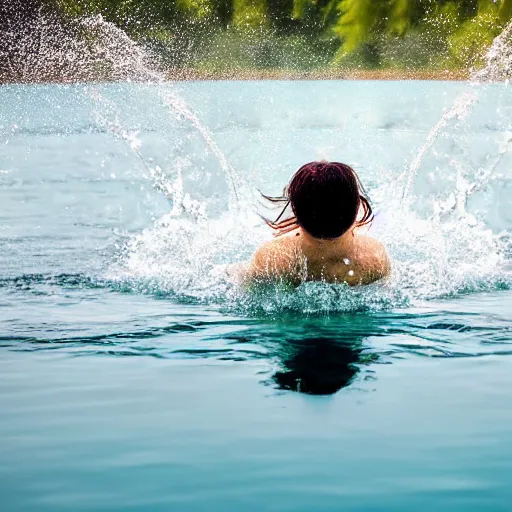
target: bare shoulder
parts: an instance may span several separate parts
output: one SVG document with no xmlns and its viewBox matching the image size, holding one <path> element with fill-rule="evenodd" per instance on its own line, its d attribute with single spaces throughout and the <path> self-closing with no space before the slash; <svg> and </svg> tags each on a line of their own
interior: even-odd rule
<svg viewBox="0 0 512 512">
<path fill-rule="evenodd" d="M 276 238 L 262 245 L 255 253 L 249 266 L 247 277 L 252 280 L 266 279 L 292 274 L 296 265 L 297 255 L 297 243 L 294 236 L 286 235 Z"/>
<path fill-rule="evenodd" d="M 387 277 L 391 271 L 391 262 L 387 251 L 384 245 L 376 239 L 366 235 L 358 235 L 358 259 L 360 264 L 364 269 L 365 278 L 363 282 L 368 283 Z"/>
</svg>

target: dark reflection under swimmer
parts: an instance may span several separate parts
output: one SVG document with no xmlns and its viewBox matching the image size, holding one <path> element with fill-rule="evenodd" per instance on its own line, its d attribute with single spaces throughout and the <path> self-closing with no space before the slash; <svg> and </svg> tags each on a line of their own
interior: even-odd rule
<svg viewBox="0 0 512 512">
<path fill-rule="evenodd" d="M 305 281 L 325 281 L 331 283 L 346 283 L 350 285 L 365 285 L 384 278 L 390 274 L 390 262 L 386 249 L 379 241 L 363 233 L 363 227 L 369 225 L 373 219 L 372 209 L 355 171 L 347 165 L 336 162 L 311 162 L 301 167 L 292 178 L 281 197 L 264 197 L 274 203 L 282 205 L 282 211 L 275 221 L 265 221 L 275 232 L 275 238 L 258 249 L 244 272 L 244 280 L 249 283 L 270 282 L 277 279 L 297 285 Z M 290 206 L 292 213 L 287 218 L 286 213 Z"/>
<path fill-rule="evenodd" d="M 287 339 L 286 350 L 282 351 L 280 359 L 280 369 L 272 375 L 272 379 L 280 389 L 315 395 L 330 395 L 350 385 L 356 377 L 360 370 L 360 364 L 367 363 L 362 354 L 364 349 L 360 344 L 339 342 L 335 339 L 317 336 L 298 340 Z"/>
<path fill-rule="evenodd" d="M 285 314 L 278 321 L 231 333 L 222 337 L 243 344 L 253 344 L 263 348 L 264 352 L 259 351 L 255 352 L 259 358 L 264 354 L 264 358 L 270 363 L 273 369 L 270 379 L 263 381 L 282 390 L 298 392 L 313 395 L 330 395 L 357 382 L 361 377 L 364 381 L 373 374 L 372 365 L 379 361 L 380 355 L 371 343 L 366 342 L 369 338 L 387 335 L 387 321 L 385 317 L 370 315 L 338 315 L 328 318 L 305 318 Z"/>
</svg>

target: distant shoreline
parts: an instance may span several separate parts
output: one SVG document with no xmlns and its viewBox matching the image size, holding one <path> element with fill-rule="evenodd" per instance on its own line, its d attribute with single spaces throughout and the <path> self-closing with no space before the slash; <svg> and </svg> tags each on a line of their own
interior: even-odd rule
<svg viewBox="0 0 512 512">
<path fill-rule="evenodd" d="M 401 80 L 464 81 L 469 79 L 470 73 L 464 70 L 448 71 L 414 70 L 392 70 L 388 69 L 378 70 L 322 70 L 306 71 L 284 70 L 280 69 L 270 70 L 249 69 L 241 70 L 212 71 L 188 69 L 179 69 L 164 73 L 170 81 L 186 81 L 259 80 L 384 80 L 390 81 Z"/>
<path fill-rule="evenodd" d="M 263 70 L 259 69 L 219 70 L 212 71 L 182 68 L 182 69 L 163 70 L 162 74 L 169 82 L 178 81 L 219 81 L 284 80 L 346 80 L 355 81 L 359 80 L 404 81 L 414 80 L 433 81 L 464 81 L 469 79 L 470 73 L 464 70 L 452 70 L 448 71 L 384 69 L 380 70 L 325 70 L 303 71 L 276 69 Z M 91 82 L 114 82 L 123 80 L 110 80 L 106 77 L 91 77 L 81 76 L 76 78 L 48 76 L 37 78 L 22 79 L 0 76 L 0 84 L 11 84 L 22 83 L 26 84 L 44 83 L 67 84 Z"/>
</svg>

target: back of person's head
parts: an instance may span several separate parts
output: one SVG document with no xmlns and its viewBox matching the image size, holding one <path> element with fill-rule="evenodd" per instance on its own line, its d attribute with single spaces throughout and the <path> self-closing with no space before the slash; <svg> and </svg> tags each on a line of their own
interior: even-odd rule
<svg viewBox="0 0 512 512">
<path fill-rule="evenodd" d="M 266 222 L 280 234 L 292 230 L 299 226 L 313 237 L 323 239 L 333 239 L 339 237 L 348 231 L 351 227 L 366 224 L 372 220 L 372 210 L 368 200 L 364 196 L 362 186 L 355 172 L 350 166 L 336 162 L 312 162 L 302 166 L 294 175 L 281 198 L 267 198 L 274 202 L 287 202 L 285 207 L 275 222 Z M 280 221 L 288 205 L 291 206 L 294 216 Z"/>
</svg>

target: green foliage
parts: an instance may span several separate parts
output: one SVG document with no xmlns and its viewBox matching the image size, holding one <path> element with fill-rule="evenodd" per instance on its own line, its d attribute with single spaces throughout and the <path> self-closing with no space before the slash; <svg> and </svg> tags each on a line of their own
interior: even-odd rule
<svg viewBox="0 0 512 512">
<path fill-rule="evenodd" d="M 265 26 L 267 25 L 267 11 L 266 0 L 233 0 L 233 17 L 232 21 L 233 25 L 238 27 L 253 28 Z"/>
<path fill-rule="evenodd" d="M 195 20 L 206 20 L 213 17 L 215 9 L 213 2 L 210 0 L 178 0 L 177 3 L 178 9 L 184 12 L 186 16 Z"/>
<path fill-rule="evenodd" d="M 486 8 L 480 12 L 477 16 L 468 20 L 462 24 L 458 30 L 447 38 L 447 42 L 454 64 L 459 67 L 468 68 L 473 68 L 482 63 L 486 50 L 491 44 L 493 40 L 500 32 L 500 27 L 497 10 L 490 8 Z"/>
<path fill-rule="evenodd" d="M 433 37 L 444 40 L 456 31 L 460 24 L 460 7 L 457 3 L 450 1 L 443 4 L 436 3 L 427 13 L 423 21 L 424 29 Z"/>
<path fill-rule="evenodd" d="M 338 42 L 333 38 L 311 38 L 300 35 L 293 35 L 281 36 L 267 29 L 249 32 L 234 27 L 225 31 L 219 30 L 208 39 L 208 43 L 198 46 L 191 61 L 194 68 L 211 72 L 234 71 L 248 69 L 280 69 L 298 71 L 308 71 L 328 66 L 337 48 Z"/>
<path fill-rule="evenodd" d="M 371 39 L 372 31 L 382 13 L 381 6 L 382 2 L 371 0 L 341 0 L 339 5 L 340 17 L 334 29 L 335 33 L 341 38 L 343 42 L 341 56 L 349 54 L 359 48 L 363 43 L 367 42 Z"/>
<path fill-rule="evenodd" d="M 512 19 L 512 0 L 502 0 L 501 3 L 498 13 L 499 17 L 500 22 L 506 22 Z"/>
<path fill-rule="evenodd" d="M 329 66 L 368 68 L 388 67 L 399 68 L 465 68 L 478 66 L 493 39 L 512 18 L 512 0 L 79 0 L 38 0 L 53 3 L 66 16 L 72 17 L 93 14 L 101 14 L 150 46 L 167 60 L 180 65 L 221 70 L 231 66 L 263 68 L 280 67 L 299 69 L 312 69 Z"/>
<path fill-rule="evenodd" d="M 391 7 L 388 24 L 388 31 L 393 35 L 404 36 L 410 27 L 414 0 L 393 0 Z"/>
<path fill-rule="evenodd" d="M 292 17 L 295 19 L 302 19 L 304 18 L 307 11 L 313 4 L 315 3 L 310 0 L 294 0 L 293 5 Z"/>
<path fill-rule="evenodd" d="M 441 70 L 454 67 L 450 64 L 450 53 L 446 41 L 433 36 L 425 30 L 421 30 L 416 27 L 411 29 L 402 37 L 387 37 L 380 43 L 380 64 L 383 68 L 390 69 L 395 69 L 414 70 L 418 69 Z"/>
</svg>

